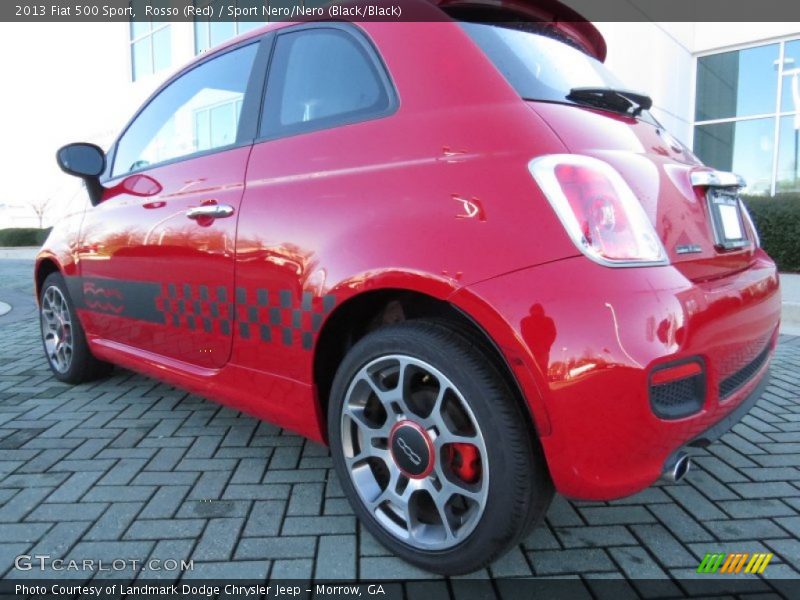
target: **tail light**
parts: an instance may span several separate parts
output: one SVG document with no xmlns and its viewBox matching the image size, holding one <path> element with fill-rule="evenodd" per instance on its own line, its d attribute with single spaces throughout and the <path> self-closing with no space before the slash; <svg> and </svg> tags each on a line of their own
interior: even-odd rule
<svg viewBox="0 0 800 600">
<path fill-rule="evenodd" d="M 542 156 L 529 162 L 529 170 L 549 201 L 575 245 L 589 258 L 607 266 L 635 266 L 668 264 L 666 252 L 641 204 L 617 171 L 607 163 L 589 156 L 567 154 Z"/>
<path fill-rule="evenodd" d="M 744 202 L 740 200 L 740 205 L 744 219 L 751 233 L 753 242 L 756 248 L 758 248 L 761 246 L 760 237 L 754 222 L 747 207 Z"/>
</svg>

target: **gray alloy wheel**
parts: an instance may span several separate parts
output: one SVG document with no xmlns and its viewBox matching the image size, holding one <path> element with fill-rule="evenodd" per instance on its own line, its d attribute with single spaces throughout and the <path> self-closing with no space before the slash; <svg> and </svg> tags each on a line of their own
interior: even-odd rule
<svg viewBox="0 0 800 600">
<path fill-rule="evenodd" d="M 44 292 L 42 296 L 40 315 L 42 336 L 47 357 L 54 369 L 60 373 L 66 373 L 70 368 L 73 358 L 73 327 L 69 309 L 66 299 L 60 289 L 54 285 L 50 285 Z"/>
<path fill-rule="evenodd" d="M 420 550 L 448 550 L 465 540 L 479 523 L 487 502 L 490 472 L 485 442 L 476 418 L 457 387 L 435 367 L 419 359 L 399 353 L 375 359 L 362 367 L 350 381 L 341 413 L 341 442 L 346 467 L 354 487 L 364 506 L 384 529 L 398 540 Z"/>
<path fill-rule="evenodd" d="M 60 381 L 75 384 L 93 380 L 110 372 L 113 365 L 99 360 L 93 356 L 88 346 L 85 335 L 70 296 L 64 277 L 58 272 L 51 272 L 43 281 L 39 297 L 41 338 L 43 343 L 43 348 L 53 375 Z"/>
</svg>

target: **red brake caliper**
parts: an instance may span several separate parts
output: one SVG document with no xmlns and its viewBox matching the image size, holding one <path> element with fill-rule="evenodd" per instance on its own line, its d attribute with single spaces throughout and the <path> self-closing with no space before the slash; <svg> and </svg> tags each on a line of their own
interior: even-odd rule
<svg viewBox="0 0 800 600">
<path fill-rule="evenodd" d="M 465 443 L 454 443 L 447 446 L 450 448 L 449 457 L 450 466 L 455 474 L 466 483 L 475 483 L 480 477 L 480 456 L 476 447 L 471 444 Z"/>
</svg>

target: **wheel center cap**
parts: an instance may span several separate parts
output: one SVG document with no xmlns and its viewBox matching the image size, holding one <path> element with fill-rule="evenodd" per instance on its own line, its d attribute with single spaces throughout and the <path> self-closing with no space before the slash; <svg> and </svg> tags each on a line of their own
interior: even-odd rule
<svg viewBox="0 0 800 600">
<path fill-rule="evenodd" d="M 411 478 L 420 479 L 428 476 L 434 468 L 434 454 L 433 445 L 429 437 L 422 427 L 412 421 L 406 420 L 398 422 L 392 429 L 389 438 L 389 444 L 392 457 L 395 463 L 404 474 Z"/>
</svg>

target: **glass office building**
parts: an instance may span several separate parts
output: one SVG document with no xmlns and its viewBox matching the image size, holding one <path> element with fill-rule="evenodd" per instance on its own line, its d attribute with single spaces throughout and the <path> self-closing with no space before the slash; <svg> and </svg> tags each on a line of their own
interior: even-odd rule
<svg viewBox="0 0 800 600">
<path fill-rule="evenodd" d="M 694 151 L 705 163 L 718 169 L 734 171 L 747 179 L 747 193 L 766 195 L 800 191 L 800 38 L 698 57 L 695 110 Z"/>
</svg>

